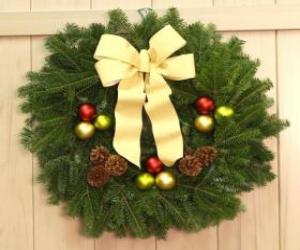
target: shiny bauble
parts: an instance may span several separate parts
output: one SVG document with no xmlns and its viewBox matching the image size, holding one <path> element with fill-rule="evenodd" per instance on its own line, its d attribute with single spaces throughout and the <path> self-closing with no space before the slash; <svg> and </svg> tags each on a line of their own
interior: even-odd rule
<svg viewBox="0 0 300 250">
<path fill-rule="evenodd" d="M 135 183 L 137 187 L 138 188 L 142 190 L 146 190 L 151 188 L 154 184 L 155 183 L 155 179 L 153 175 L 149 173 L 141 173 L 136 176 Z"/>
<path fill-rule="evenodd" d="M 146 160 L 145 164 L 147 172 L 154 174 L 157 174 L 162 171 L 163 167 L 163 164 L 158 157 L 154 156 L 151 157 L 150 157 Z"/>
<path fill-rule="evenodd" d="M 155 179 L 155 183 L 158 188 L 162 190 L 170 190 L 174 188 L 176 184 L 176 179 L 173 173 L 165 171 L 163 171 L 157 175 Z"/>
<path fill-rule="evenodd" d="M 215 107 L 214 101 L 210 97 L 206 96 L 202 96 L 197 98 L 194 105 L 199 114 L 206 115 L 212 113 L 214 111 Z"/>
<path fill-rule="evenodd" d="M 79 116 L 82 121 L 92 121 L 93 119 L 96 115 L 96 107 L 93 105 L 89 103 L 84 103 L 79 106 Z"/>
<path fill-rule="evenodd" d="M 210 133 L 214 128 L 214 120 L 211 116 L 205 115 L 201 115 L 195 118 L 194 125 L 197 130 L 204 133 Z"/>
<path fill-rule="evenodd" d="M 95 125 L 96 129 L 101 130 L 106 130 L 110 128 L 112 124 L 112 120 L 109 116 L 102 114 L 97 116 L 94 122 L 94 127 Z"/>
<path fill-rule="evenodd" d="M 215 118 L 218 120 L 222 120 L 232 118 L 235 113 L 233 109 L 234 108 L 232 108 L 228 106 L 221 106 L 217 108 L 215 112 Z"/>
<path fill-rule="evenodd" d="M 91 138 L 95 133 L 95 128 L 92 123 L 86 122 L 80 122 L 75 128 L 75 133 L 77 137 L 83 140 L 87 140 Z"/>
</svg>

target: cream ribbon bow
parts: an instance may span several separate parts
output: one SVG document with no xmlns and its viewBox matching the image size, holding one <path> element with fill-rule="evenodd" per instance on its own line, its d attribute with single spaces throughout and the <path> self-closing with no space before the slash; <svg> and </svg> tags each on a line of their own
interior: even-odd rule
<svg viewBox="0 0 300 250">
<path fill-rule="evenodd" d="M 156 144 L 158 157 L 167 166 L 172 166 L 176 160 L 183 156 L 183 141 L 178 117 L 175 109 L 170 101 L 169 96 L 172 92 L 164 78 L 179 81 L 195 77 L 194 59 L 193 54 L 187 54 L 176 56 L 169 58 L 170 55 L 184 46 L 187 42 L 169 25 L 167 25 L 151 37 L 149 44 L 149 50 L 141 50 L 140 53 L 125 39 L 116 35 L 106 34 L 102 35 L 95 52 L 94 57 L 97 61 L 95 66 L 104 87 L 114 86 L 119 82 L 118 91 L 118 99 L 115 110 L 115 132 L 113 144 L 116 151 L 121 155 L 137 166 L 140 166 L 140 139 L 142 128 L 142 111 L 144 107 L 151 121 L 153 134 Z"/>
</svg>

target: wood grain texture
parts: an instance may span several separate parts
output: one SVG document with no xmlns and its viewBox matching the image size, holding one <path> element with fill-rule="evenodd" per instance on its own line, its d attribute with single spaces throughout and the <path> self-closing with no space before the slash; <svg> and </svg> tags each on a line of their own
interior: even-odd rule
<svg viewBox="0 0 300 250">
<path fill-rule="evenodd" d="M 90 0 L 31 0 L 32 9 L 35 10 L 76 10 L 80 9 L 81 10 L 86 9 L 90 9 L 90 4 L 91 6 Z"/>
<path fill-rule="evenodd" d="M 219 232 L 220 250 L 232 250 L 236 249 L 247 250 L 279 249 L 279 208 L 278 179 L 276 179 L 266 187 L 256 189 L 250 193 L 242 194 L 242 202 L 246 205 L 247 209 L 246 213 L 243 213 L 233 222 L 221 224 L 219 228 Z M 276 113 L 276 39 L 275 32 L 240 32 L 238 33 L 228 33 L 224 34 L 225 38 L 236 35 L 241 39 L 245 41 L 245 52 L 251 55 L 253 59 L 259 58 L 261 62 L 261 66 L 256 75 L 261 78 L 270 78 L 274 84 L 274 88 L 269 92 L 269 96 L 275 98 L 275 104 L 269 112 Z M 272 164 L 273 173 L 278 174 L 277 147 L 277 139 L 271 139 L 265 142 L 275 155 L 275 159 Z"/>
<path fill-rule="evenodd" d="M 217 227 L 210 227 L 210 228 L 203 230 L 198 233 L 189 233 L 189 234 L 175 230 L 171 230 L 168 234 L 166 240 L 157 240 L 157 250 L 168 250 L 166 249 L 179 250 L 185 249 L 187 248 L 191 250 L 218 250 L 217 231 Z M 155 9 L 166 8 L 176 6 L 180 3 L 183 3 L 183 1 L 177 0 L 171 0 L 167 1 L 168 5 L 163 1 L 157 1 L 153 0 L 153 8 Z M 213 4 L 213 1 L 187 1 L 184 3 L 189 2 L 189 7 L 200 8 L 214 5 Z"/>
<path fill-rule="evenodd" d="M 281 5 L 284 4 L 300 4 L 300 0 L 276 0 L 276 3 Z"/>
<path fill-rule="evenodd" d="M 168 249 L 177 250 L 187 249 L 196 250 L 299 250 L 300 220 L 299 210 L 300 172 L 297 155 L 300 151 L 300 119 L 298 113 L 298 104 L 300 73 L 298 61 L 300 57 L 300 27 L 299 23 L 300 7 L 300 0 L 276 0 L 278 6 L 274 6 L 274 0 L 191 0 L 187 1 L 175 0 L 152 0 L 152 7 L 163 13 L 165 8 L 174 6 L 179 8 L 185 19 L 190 22 L 199 19 L 205 22 L 212 21 L 219 24 L 219 31 L 237 29 L 241 32 L 225 32 L 225 39 L 234 33 L 246 42 L 245 51 L 255 58 L 260 58 L 262 65 L 257 73 L 259 77 L 270 77 L 276 87 L 268 94 L 276 99 L 276 105 L 269 112 L 279 111 L 280 116 L 291 121 L 292 126 L 280 136 L 280 143 L 275 139 L 266 141 L 267 145 L 278 155 L 272 163 L 273 170 L 280 177 L 266 187 L 257 189 L 253 192 L 241 195 L 248 210 L 233 221 L 223 222 L 218 229 L 210 228 L 199 233 L 189 234 L 173 230 L 169 232 L 166 241 L 154 239 L 140 240 L 130 238 L 118 239 L 111 233 L 107 233 L 97 240 L 80 236 L 80 222 L 65 215 L 61 206 L 57 207 L 47 204 L 47 194 L 42 186 L 35 181 L 38 171 L 37 162 L 32 160 L 32 155 L 24 151 L 19 143 L 18 134 L 23 126 L 24 118 L 17 109 L 20 100 L 16 97 L 16 89 L 25 82 L 24 74 L 32 67 L 35 71 L 41 66 L 46 52 L 43 47 L 44 36 L 28 37 L 0 37 L 0 51 L 1 55 L 0 66 L 0 171 L 0 197 L 3 203 L 0 208 L 0 249 L 11 250 L 80 250 L 164 250 Z M 33 27 L 44 25 L 44 30 L 32 34 L 50 34 L 66 21 L 67 16 L 63 16 L 55 11 L 68 11 L 74 18 L 74 23 L 83 21 L 76 11 L 100 10 L 101 15 L 95 14 L 94 21 L 104 21 L 104 10 L 116 8 L 135 9 L 151 6 L 151 0 L 131 0 L 127 1 L 117 0 L 0 0 L 0 35 L 5 28 L 7 32 L 14 32 L 9 25 L 16 26 L 21 32 L 13 34 L 30 34 Z M 49 27 L 46 21 L 47 17 L 42 15 L 32 20 L 32 27 L 16 18 L 5 20 L 5 13 L 1 14 L 1 11 L 29 11 L 31 7 L 33 11 L 54 11 L 53 21 L 48 20 L 53 26 Z M 130 10 L 130 19 L 137 20 L 141 19 L 135 10 Z M 288 29 L 299 29 L 299 31 L 273 31 L 281 28 Z M 253 31 L 256 29 L 270 29 L 271 31 Z M 279 12 L 282 19 L 278 19 Z M 213 3 L 216 8 L 211 8 Z"/>
<path fill-rule="evenodd" d="M 32 155 L 25 151 L 20 144 L 20 133 L 25 121 L 25 116 L 20 112 L 18 105 L 22 102 L 17 97 L 17 89 L 26 82 L 24 75 L 30 68 L 30 37 L 21 37 L 19 38 L 0 38 L 0 52 L 1 56 L 0 65 L 0 159 L 0 197 L 1 201 L 0 212 L 0 249 L 12 250 L 16 249 L 33 250 L 33 208 L 32 204 L 33 198 L 32 191 Z M 6 10 L 17 11 L 28 11 L 30 6 L 29 0 L 12 0 L 10 1 L 0 1 L 0 11 Z"/>
<path fill-rule="evenodd" d="M 299 237 L 300 233 L 300 198 L 299 194 L 300 188 L 300 169 L 299 165 L 300 139 L 300 125 L 299 110 L 300 72 L 299 68 L 300 48 L 300 31 L 295 32 L 278 32 L 278 72 L 279 94 L 279 112 L 280 116 L 289 119 L 291 126 L 280 135 L 280 192 L 281 236 L 281 250 L 300 250 L 300 245 Z"/>
<path fill-rule="evenodd" d="M 214 0 L 214 6 L 242 6 L 246 7 L 249 6 L 266 5 L 266 4 L 270 5 L 274 5 L 274 0 Z"/>
<path fill-rule="evenodd" d="M 33 218 L 32 201 L 32 156 L 24 150 L 20 144 L 20 139 L 19 134 L 24 123 L 24 115 L 20 114 L 18 107 L 20 103 L 16 93 L 18 87 L 25 83 L 24 75 L 30 68 L 30 41 L 28 37 L 26 38 L 4 38 L 0 39 L 0 53 L 4 59 L 0 60 L 0 74 L 1 78 L 0 85 L 0 142 L 0 197 L 2 204 L 0 207 L 0 249 L 6 249 L 10 250 L 17 249 L 31 250 L 33 247 L 32 216 Z"/>
<path fill-rule="evenodd" d="M 278 179 L 269 186 L 263 189 L 258 189 L 252 194 L 247 194 L 244 198 L 252 211 L 248 211 L 245 215 L 240 217 L 245 221 L 244 225 L 240 222 L 232 223 L 230 228 L 224 226 L 225 235 L 219 234 L 224 239 L 220 241 L 220 249 L 278 249 L 286 250 L 299 249 L 300 245 L 297 237 L 300 231 L 300 219 L 299 212 L 300 202 L 297 196 L 300 189 L 299 180 L 300 172 L 297 166 L 297 157 L 295 157 L 300 148 L 299 143 L 299 117 L 296 112 L 292 107 L 296 107 L 298 98 L 298 83 L 300 79 L 298 61 L 300 51 L 299 46 L 300 37 L 298 32 L 279 32 L 278 39 L 278 84 L 279 108 L 281 117 L 289 119 L 292 123 L 292 128 L 290 128 L 282 134 L 280 142 L 280 169 L 278 172 L 280 179 L 280 201 L 276 202 L 276 186 L 279 184 Z M 274 66 L 265 68 L 264 63 L 265 58 L 269 61 L 268 65 L 272 66 L 276 52 L 271 52 L 274 51 L 274 39 L 271 37 L 271 44 L 261 44 L 259 51 L 265 54 L 257 56 L 264 62 L 258 75 L 265 76 L 274 76 Z M 279 232 L 277 232 L 279 227 L 276 217 L 278 202 L 280 207 L 281 229 L 280 233 L 281 241 L 281 247 L 279 244 Z M 269 140 L 267 143 L 274 152 L 278 154 L 275 140 Z M 252 47 L 252 42 L 247 38 L 246 48 L 250 53 L 254 55 L 256 46 L 249 50 L 249 46 Z M 245 227 L 250 229 L 251 242 L 243 243 L 243 238 L 249 240 L 248 232 L 243 236 L 243 232 Z M 240 235 L 240 239 L 232 236 L 231 231 L 240 227 L 242 232 L 235 231 Z M 276 85 L 269 95 L 275 97 Z M 254 213 L 256 224 L 252 223 L 251 213 Z M 277 158 L 273 163 L 275 174 L 276 172 Z M 232 243 L 228 248 L 228 240 L 233 242 L 235 248 L 232 247 Z M 248 37 L 254 38 L 255 36 L 252 32 Z M 237 34 L 243 39 L 243 33 Z"/>
<path fill-rule="evenodd" d="M 253 192 L 242 195 L 242 202 L 247 206 L 247 211 L 231 222 L 226 222 L 221 224 L 218 231 L 219 239 L 219 250 L 255 250 L 270 249 L 279 250 L 279 220 L 278 187 L 278 179 L 271 184 L 264 188 L 257 189 Z M 224 34 L 227 38 L 231 35 L 236 35 L 241 39 L 246 41 L 245 48 L 246 52 L 255 58 L 259 58 L 262 64 L 256 76 L 264 78 L 269 77 L 275 84 L 275 88 L 273 88 L 269 94 L 271 97 L 276 98 L 276 47 L 276 39 L 275 32 L 238 32 Z M 215 6 L 255 6 L 274 5 L 274 0 L 244 0 L 240 1 L 232 0 L 215 0 Z M 267 142 L 269 147 L 277 154 L 277 140 L 271 140 Z M 276 158 L 272 165 L 274 173 L 277 173 L 278 166 Z M 269 112 L 276 113 L 276 104 Z M 248 7 L 243 8 L 248 9 Z"/>
<path fill-rule="evenodd" d="M 211 227 L 201 231 L 197 233 L 186 233 L 181 231 L 171 230 L 168 233 L 166 240 L 157 240 L 157 250 L 170 250 L 168 249 L 177 250 L 181 250 L 185 249 L 192 250 L 217 250 L 218 248 L 217 234 L 216 227 Z"/>
<path fill-rule="evenodd" d="M 80 235 L 80 229 L 81 225 L 79 220 L 71 218 L 70 216 L 64 214 L 63 206 L 57 206 L 49 205 L 47 201 L 48 194 L 47 193 L 44 186 L 35 181 L 33 186 L 34 188 L 34 243 L 35 249 L 48 250 L 58 249 L 63 250 L 82 250 L 80 249 L 89 250 L 94 250 L 94 240 Z M 33 70 L 38 70 L 43 65 L 43 61 L 46 54 L 44 47 L 44 41 L 45 37 L 36 37 L 32 39 L 32 66 Z M 39 169 L 37 160 L 34 160 L 34 179 L 38 176 Z"/>
<path fill-rule="evenodd" d="M 90 238 L 80 235 L 81 222 L 64 214 L 63 205 L 59 206 L 55 206 L 47 204 L 47 193 L 45 190 L 44 186 L 34 181 L 34 246 L 36 250 L 54 250 L 52 249 L 67 250 L 71 249 L 74 250 L 94 250 L 94 240 Z M 90 8 L 90 2 L 85 0 L 62 0 L 58 1 L 48 0 L 32 0 L 31 4 L 32 10 L 41 9 L 75 9 Z M 42 66 L 46 52 L 43 46 L 45 37 L 34 37 L 32 40 L 32 69 L 37 70 Z M 35 159 L 34 164 L 34 177 L 37 178 L 39 169 L 37 161 Z"/>
<path fill-rule="evenodd" d="M 242 250 L 241 245 L 241 216 L 238 216 L 238 217 L 231 221 L 225 221 L 221 223 L 218 227 L 218 250 Z"/>
<path fill-rule="evenodd" d="M 156 250 L 156 245 L 155 238 L 151 237 L 147 239 L 135 239 L 130 237 L 122 238 L 116 238 L 114 234 L 112 233 L 106 233 L 98 239 L 97 238 L 95 246 L 95 250 Z"/>
<path fill-rule="evenodd" d="M 30 0 L 13 0 L 9 1 L 1 0 L 0 3 L 0 12 L 5 11 L 3 12 L 12 11 L 29 11 L 30 9 Z"/>
<path fill-rule="evenodd" d="M 102 1 L 96 0 L 91 0 L 91 3 L 92 9 L 100 9 L 107 10 L 119 8 L 127 9 L 131 9 L 136 10 L 140 8 L 152 7 L 151 6 L 151 0 L 128 0 L 124 1 L 120 0 L 100 0 Z"/>
<path fill-rule="evenodd" d="M 213 5 L 213 1 L 211 0 L 200 0 L 202 1 L 196 0 L 188 0 L 184 1 L 180 0 L 162 0 L 164 1 L 158 0 L 152 0 L 152 4 L 155 9 L 158 8 L 168 8 L 172 7 L 181 8 L 193 8 L 198 7 L 196 8 L 210 7 Z"/>
<path fill-rule="evenodd" d="M 214 23 L 217 27 L 219 31 L 241 31 L 289 30 L 300 30 L 300 21 L 299 17 L 300 9 L 300 5 L 289 4 L 285 5 L 268 5 L 262 4 L 257 6 L 256 5 L 244 7 L 245 6 L 209 7 L 179 8 L 180 15 L 188 22 L 195 22 L 201 19 L 203 23 Z M 56 11 L 12 12 L 0 12 L 0 36 L 42 35 L 47 35 L 55 33 L 59 29 L 63 28 L 66 23 L 76 23 L 84 27 L 93 22 L 106 22 L 107 12 L 108 11 L 101 9 L 101 5 L 93 4 L 100 10 L 81 10 L 65 11 L 67 10 Z M 136 8 L 132 9 L 128 4 L 124 9 L 133 23 L 141 19 L 137 11 L 141 7 L 147 7 L 147 5 L 136 4 Z M 163 5 L 165 7 L 160 7 L 154 8 L 160 16 L 165 13 L 167 6 Z"/>
</svg>

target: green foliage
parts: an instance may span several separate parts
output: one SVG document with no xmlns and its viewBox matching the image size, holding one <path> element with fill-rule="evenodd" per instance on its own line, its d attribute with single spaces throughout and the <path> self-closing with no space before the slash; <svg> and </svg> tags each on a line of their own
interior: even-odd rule
<svg viewBox="0 0 300 250">
<path fill-rule="evenodd" d="M 273 156 L 263 143 L 266 138 L 277 135 L 282 129 L 288 125 L 286 121 L 281 121 L 274 115 L 269 115 L 267 109 L 273 102 L 265 94 L 272 86 L 271 81 L 256 79 L 255 74 L 259 63 L 250 59 L 242 52 L 243 42 L 234 37 L 227 42 L 222 42 L 220 36 L 212 25 L 205 26 L 201 23 L 187 24 L 181 19 L 175 9 L 171 9 L 162 17 L 158 17 L 153 11 L 138 24 L 130 24 L 122 11 L 118 10 L 110 12 L 110 19 L 106 27 L 100 24 L 93 24 L 87 28 L 80 28 L 75 25 L 68 25 L 64 31 L 49 37 L 45 44 L 51 54 L 46 59 L 44 67 L 38 72 L 32 72 L 28 74 L 29 83 L 19 89 L 19 95 L 25 99 L 21 111 L 30 114 L 21 136 L 25 147 L 38 155 L 41 169 L 39 180 L 45 184 L 50 194 L 49 201 L 53 203 L 65 202 L 69 215 L 84 218 L 84 233 L 98 237 L 104 230 L 113 231 L 120 236 L 130 234 L 137 237 L 147 237 L 152 235 L 164 237 L 168 229 L 173 227 L 188 231 L 197 231 L 210 225 L 214 225 L 225 219 L 231 219 L 244 208 L 236 194 L 251 190 L 258 185 L 264 185 L 273 179 L 269 162 Z M 97 145 L 103 145 L 113 151 L 112 142 L 114 131 L 98 133 L 89 141 L 81 141 L 74 135 L 73 128 L 78 123 L 77 108 L 81 102 L 93 102 L 99 110 L 113 115 L 117 93 L 116 87 L 104 88 L 100 82 L 94 67 L 93 53 L 101 35 L 105 33 L 112 33 L 125 37 L 138 49 L 147 48 L 149 38 L 166 24 L 170 24 L 186 39 L 187 44 L 180 52 L 193 52 L 195 57 L 197 75 L 195 79 L 170 84 L 173 91 L 172 100 L 178 112 L 184 136 L 185 145 L 194 148 L 203 145 L 215 145 L 219 153 L 217 160 L 210 168 L 204 169 L 198 177 L 187 177 L 180 174 L 176 167 L 171 168 L 177 178 L 177 187 L 170 191 L 160 191 L 156 189 L 141 191 L 134 186 L 133 178 L 140 170 L 131 165 L 126 175 L 114 178 L 101 189 L 91 188 L 86 181 L 86 174 L 90 166 L 89 157 L 90 150 Z M 193 126 L 193 121 L 197 114 L 192 104 L 196 97 L 202 95 L 209 95 L 215 100 L 217 105 L 231 105 L 237 114 L 230 121 L 217 123 L 215 131 L 212 135 L 204 135 L 196 131 Z M 142 136 L 142 158 L 156 153 L 149 120 L 144 113 L 144 128 Z"/>
</svg>

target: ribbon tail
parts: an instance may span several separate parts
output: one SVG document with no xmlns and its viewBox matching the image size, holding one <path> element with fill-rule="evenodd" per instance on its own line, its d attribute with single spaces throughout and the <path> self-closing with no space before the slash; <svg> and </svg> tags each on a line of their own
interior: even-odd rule
<svg viewBox="0 0 300 250">
<path fill-rule="evenodd" d="M 138 72 L 135 76 L 129 79 L 123 80 L 120 81 L 118 89 L 118 99 L 115 110 L 115 133 L 113 143 L 115 150 L 121 155 L 129 161 L 136 165 L 136 166 L 140 167 L 140 139 L 142 128 L 142 112 L 143 106 L 145 99 L 145 95 L 143 92 L 144 85 L 142 76 Z M 137 85 L 137 80 L 139 82 Z"/>
<path fill-rule="evenodd" d="M 148 102 L 144 105 L 147 113 L 151 121 L 153 134 L 155 141 L 157 149 L 157 153 L 160 160 L 167 166 L 172 166 L 177 160 L 183 156 L 183 140 L 179 121 L 178 116 L 174 107 L 169 97 L 167 84 L 162 77 L 157 76 L 159 75 L 152 74 L 150 77 L 150 84 L 148 85 L 150 89 L 147 93 Z M 160 84 L 156 84 L 152 81 L 157 77 L 157 81 Z M 155 89 L 150 90 L 154 87 Z M 161 85 L 160 87 L 157 85 Z"/>
</svg>

